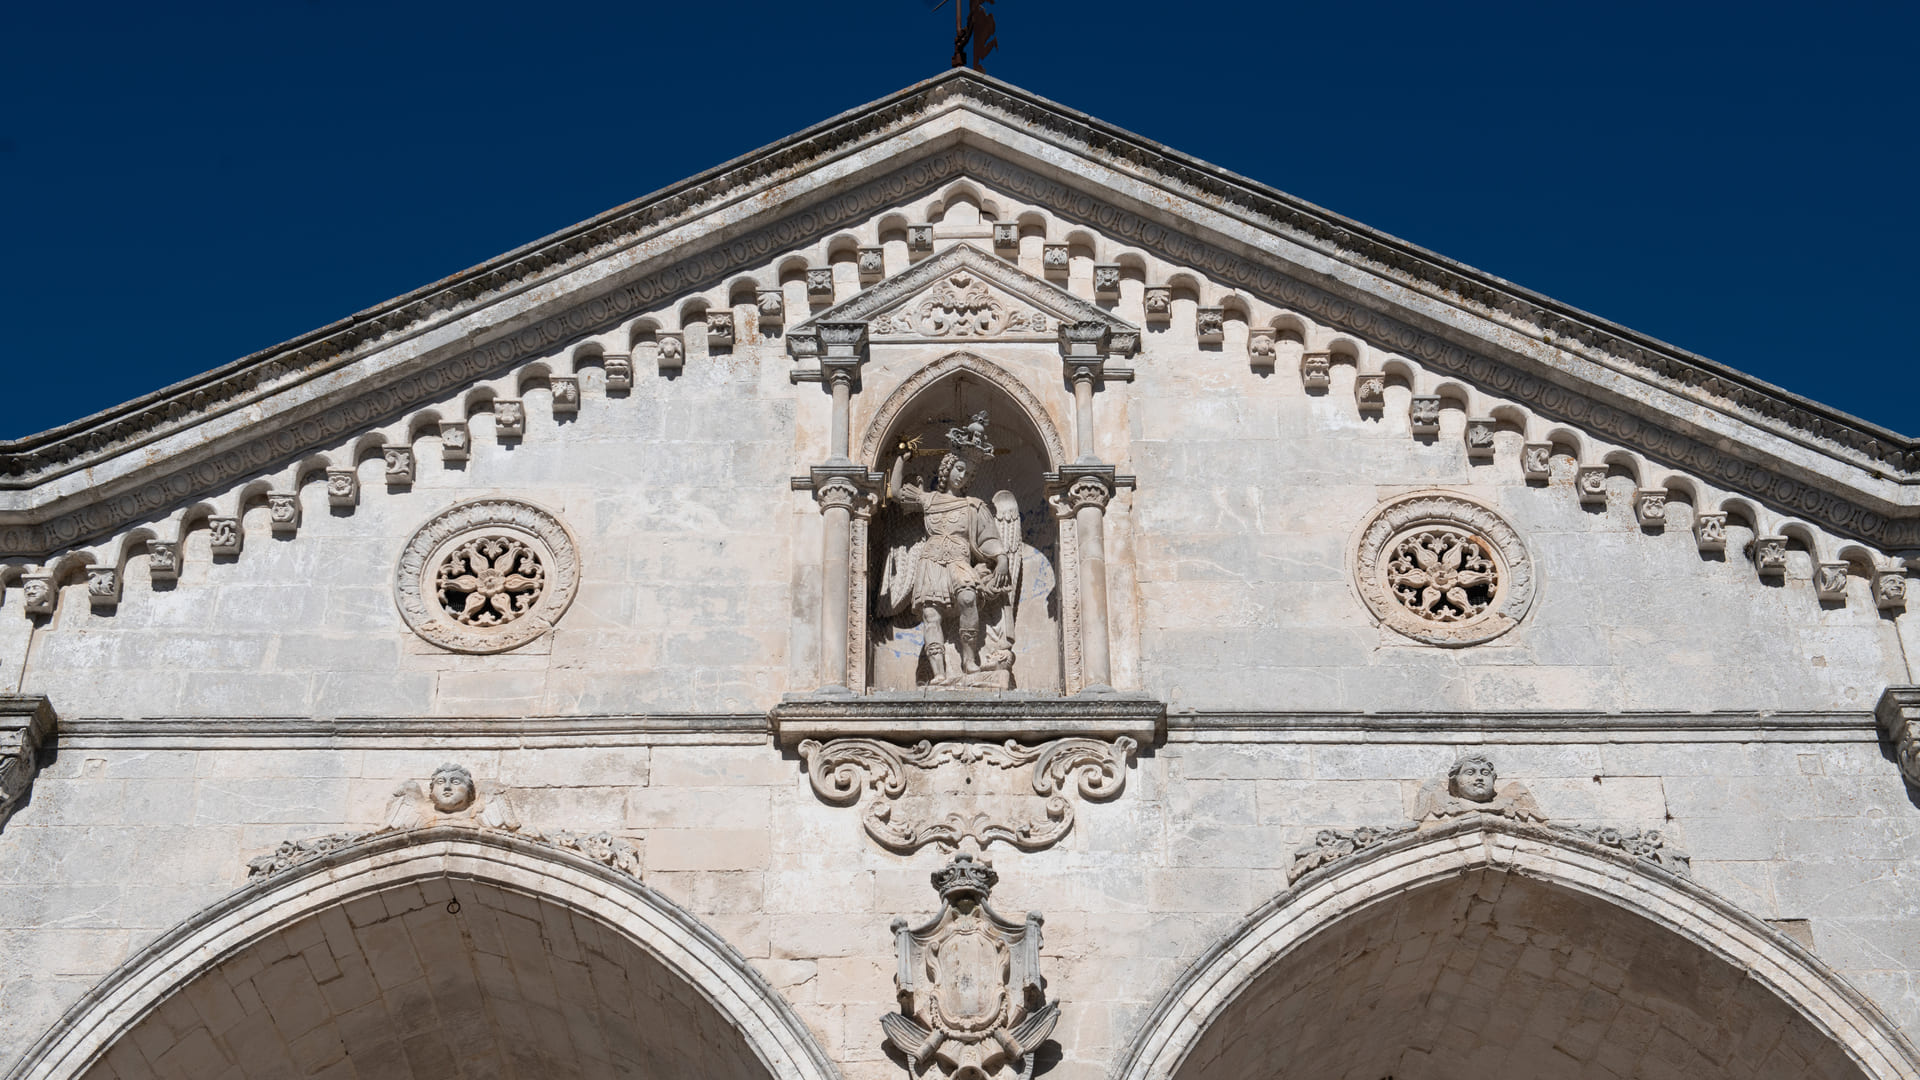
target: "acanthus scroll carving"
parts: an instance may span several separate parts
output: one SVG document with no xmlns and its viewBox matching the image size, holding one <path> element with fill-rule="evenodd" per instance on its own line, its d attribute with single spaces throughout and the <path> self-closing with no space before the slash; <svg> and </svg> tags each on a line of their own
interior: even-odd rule
<svg viewBox="0 0 1920 1080">
<path fill-rule="evenodd" d="M 963 269 L 949 276 L 918 302 L 893 312 L 876 316 L 871 322 L 871 332 L 876 335 L 913 335 L 937 338 L 986 337 L 1004 333 L 1047 333 L 1049 322 L 1045 314 L 1013 308 L 990 291 L 984 282 Z"/>
<path fill-rule="evenodd" d="M 997 841 L 1027 851 L 1049 848 L 1071 831 L 1075 818 L 1072 794 L 1085 801 L 1104 802 L 1120 796 L 1137 749 L 1135 740 L 1123 735 L 1110 742 L 1073 736 L 1030 746 L 1011 740 L 1001 743 L 923 741 L 909 747 L 869 738 L 804 741 L 797 747 L 816 795 L 830 805 L 851 806 L 866 798 L 861 821 L 868 835 L 887 849 L 906 854 L 932 844 L 949 851 L 966 846 L 984 848 Z"/>
</svg>

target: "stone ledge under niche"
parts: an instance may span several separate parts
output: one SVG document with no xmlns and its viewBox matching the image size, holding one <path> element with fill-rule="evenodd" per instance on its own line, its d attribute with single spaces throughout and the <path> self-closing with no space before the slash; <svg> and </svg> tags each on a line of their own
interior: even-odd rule
<svg viewBox="0 0 1920 1080">
<path fill-rule="evenodd" d="M 819 692 L 787 695 L 769 711 L 769 724 L 780 746 L 793 746 L 804 740 L 862 737 L 902 742 L 955 739 L 1034 741 L 1079 736 L 1109 740 L 1128 735 L 1143 746 L 1159 745 L 1166 731 L 1166 705 L 1156 698 L 1139 692 L 1084 692 L 1070 697 L 1017 691 L 979 692 L 925 690 L 876 692 L 869 694 Z"/>
</svg>

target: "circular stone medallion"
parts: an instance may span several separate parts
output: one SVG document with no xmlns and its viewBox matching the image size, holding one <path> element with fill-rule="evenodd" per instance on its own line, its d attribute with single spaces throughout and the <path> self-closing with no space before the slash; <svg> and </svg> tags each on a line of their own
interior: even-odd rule
<svg viewBox="0 0 1920 1080">
<path fill-rule="evenodd" d="M 1538 585 L 1530 557 L 1517 532 L 1492 509 L 1450 491 L 1423 491 L 1397 497 L 1377 507 L 1359 528 L 1354 573 L 1359 594 L 1377 619 L 1400 634 L 1434 645 L 1463 646 L 1491 640 L 1512 628 L 1526 614 Z"/>
<path fill-rule="evenodd" d="M 559 518 L 536 506 L 515 500 L 491 498 L 459 503 L 429 520 L 408 540 L 398 560 L 395 583 L 396 602 L 406 623 L 426 641 L 454 652 L 498 653 L 524 645 L 550 630 L 569 605 L 577 589 L 579 572 L 577 545 Z"/>
</svg>

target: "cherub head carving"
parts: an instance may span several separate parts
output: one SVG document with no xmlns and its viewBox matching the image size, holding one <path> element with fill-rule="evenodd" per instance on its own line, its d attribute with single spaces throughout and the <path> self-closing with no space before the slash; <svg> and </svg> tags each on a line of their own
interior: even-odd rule
<svg viewBox="0 0 1920 1080">
<path fill-rule="evenodd" d="M 470 772 L 460 764 L 448 763 L 436 769 L 429 780 L 429 795 L 436 811 L 445 814 L 458 812 L 465 809 L 473 803 L 476 791 L 475 784 Z"/>
<path fill-rule="evenodd" d="M 1495 795 L 1497 776 L 1495 767 L 1489 758 L 1480 754 L 1471 754 L 1456 761 L 1449 771 L 1449 788 L 1453 796 L 1475 802 L 1484 803 L 1492 801 Z"/>
</svg>

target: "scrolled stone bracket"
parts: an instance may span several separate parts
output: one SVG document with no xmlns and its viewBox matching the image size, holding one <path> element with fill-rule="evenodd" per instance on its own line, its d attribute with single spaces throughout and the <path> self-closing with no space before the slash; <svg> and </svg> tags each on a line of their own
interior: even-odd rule
<svg viewBox="0 0 1920 1080">
<path fill-rule="evenodd" d="M 1892 745 L 1901 774 L 1909 786 L 1920 789 L 1920 686 L 1890 685 L 1883 692 L 1876 707 L 1876 719 L 1880 734 Z"/>
<path fill-rule="evenodd" d="M 802 741 L 797 748 L 816 796 L 832 806 L 853 806 L 866 800 L 860 816 L 866 833 L 883 847 L 905 855 L 932 844 L 950 852 L 964 845 L 981 850 L 997 841 L 1028 852 L 1052 847 L 1070 832 L 1075 821 L 1074 800 L 1104 803 L 1120 796 L 1139 745 L 1133 738 L 1120 736 L 1109 741 L 1072 736 L 1030 746 L 1011 739 L 1001 743 L 924 741 L 908 746 L 861 737 Z"/>
<path fill-rule="evenodd" d="M 38 770 L 38 752 L 55 734 L 57 719 L 48 699 L 44 696 L 5 694 L 0 696 L 0 829 L 4 827 L 11 815 L 26 799 Z"/>
</svg>

